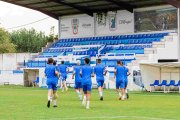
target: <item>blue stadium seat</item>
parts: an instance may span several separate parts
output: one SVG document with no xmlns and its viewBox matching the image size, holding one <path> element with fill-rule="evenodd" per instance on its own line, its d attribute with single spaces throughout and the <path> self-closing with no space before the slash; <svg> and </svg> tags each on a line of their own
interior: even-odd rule
<svg viewBox="0 0 180 120">
<path fill-rule="evenodd" d="M 134 34 L 136 35 L 133 35 L 133 39 L 137 39 L 138 38 L 138 34 Z"/>
<path fill-rule="evenodd" d="M 165 86 L 169 86 L 167 87 L 171 86 L 175 86 L 175 80 L 170 80 L 170 83 Z"/>
<path fill-rule="evenodd" d="M 139 40 L 137 39 L 135 39 L 133 44 L 138 44 L 139 42 Z"/>
<path fill-rule="evenodd" d="M 117 40 L 118 36 L 114 36 L 114 40 Z"/>
<path fill-rule="evenodd" d="M 155 86 L 158 86 L 159 84 L 159 80 L 155 80 L 153 84 L 150 84 L 150 92 L 152 92 L 151 87 L 154 87 L 155 90 Z"/>
<path fill-rule="evenodd" d="M 177 84 L 173 85 L 176 86 L 180 86 L 180 79 Z"/>
<path fill-rule="evenodd" d="M 167 84 L 167 80 L 162 80 L 162 83 L 157 86 L 163 87 L 165 93 L 165 88 Z"/>
<path fill-rule="evenodd" d="M 155 80 L 153 84 L 150 84 L 150 86 L 158 86 L 159 84 L 159 80 Z"/>
<path fill-rule="evenodd" d="M 103 39 L 101 40 L 106 40 L 107 38 L 107 36 L 105 36 L 101 38 Z"/>
<path fill-rule="evenodd" d="M 170 83 L 165 86 L 169 87 L 168 90 L 169 93 L 170 91 L 170 86 L 175 86 L 175 80 L 170 80 Z"/>
<path fill-rule="evenodd" d="M 133 37 L 131 35 L 127 35 L 127 39 L 131 39 Z"/>
<path fill-rule="evenodd" d="M 85 55 L 85 51 L 83 51 L 82 50 L 81 55 Z"/>
<path fill-rule="evenodd" d="M 151 34 L 146 34 L 146 38 L 152 38 L 154 36 Z"/>
<path fill-rule="evenodd" d="M 120 40 L 117 41 L 118 44 L 122 44 L 122 41 Z"/>
<path fill-rule="evenodd" d="M 159 32 L 158 37 L 163 37 L 164 35 L 164 33 L 160 33 Z"/>
<path fill-rule="evenodd" d="M 123 39 L 127 39 L 129 37 L 127 35 L 123 35 Z"/>
<path fill-rule="evenodd" d="M 173 85 L 179 88 L 179 94 L 180 92 L 180 79 L 177 84 Z"/>
<path fill-rule="evenodd" d="M 82 40 L 82 38 L 77 38 L 75 42 L 81 42 Z"/>
<path fill-rule="evenodd" d="M 121 36 L 117 36 L 117 40 L 120 40 L 121 38 Z"/>
<path fill-rule="evenodd" d="M 167 84 L 167 80 L 162 80 L 162 83 L 157 86 L 166 86 Z"/>
<path fill-rule="evenodd" d="M 129 40 L 129 44 L 133 44 L 134 43 L 134 39 L 130 39 L 132 40 Z"/>
<path fill-rule="evenodd" d="M 78 38 L 74 39 L 74 42 L 79 42 L 80 40 L 81 39 Z"/>
<path fill-rule="evenodd" d="M 114 45 L 118 45 L 118 41 L 114 41 L 113 45 L 114 43 Z"/>
<path fill-rule="evenodd" d="M 143 35 L 141 34 L 137 34 L 137 38 L 143 38 Z"/>
<path fill-rule="evenodd" d="M 124 39 L 124 35 L 120 35 L 119 38 L 120 39 Z"/>
</svg>

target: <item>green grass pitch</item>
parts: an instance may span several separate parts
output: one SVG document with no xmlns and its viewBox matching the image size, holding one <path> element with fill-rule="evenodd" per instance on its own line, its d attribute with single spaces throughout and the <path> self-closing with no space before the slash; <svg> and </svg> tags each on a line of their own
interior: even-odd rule
<svg viewBox="0 0 180 120">
<path fill-rule="evenodd" d="M 28 88 L 13 86 L 0 86 L 0 120 L 180 120 L 180 94 L 174 94 L 154 93 L 136 92 L 130 93 L 130 99 L 125 101 L 119 101 L 117 94 L 114 90 L 104 90 L 104 101 L 99 101 L 99 97 L 98 94 L 97 89 L 93 89 L 92 93 L 92 97 L 89 110 L 86 110 L 82 105 L 73 89 L 71 89 L 66 93 L 62 93 L 58 91 L 59 98 L 58 99 L 58 108 L 52 108 L 54 107 L 48 108 L 46 107 L 47 101 L 47 89 L 35 88 Z"/>
</svg>

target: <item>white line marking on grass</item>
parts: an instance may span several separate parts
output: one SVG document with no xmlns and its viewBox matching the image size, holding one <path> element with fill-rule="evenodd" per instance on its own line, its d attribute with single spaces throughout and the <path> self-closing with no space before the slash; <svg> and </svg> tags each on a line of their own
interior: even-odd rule
<svg viewBox="0 0 180 120">
<path fill-rule="evenodd" d="M 111 119 L 126 118 L 134 119 L 147 120 L 174 120 L 176 119 L 172 119 L 158 118 L 148 117 L 134 116 L 99 116 L 95 117 L 78 117 L 64 118 L 57 118 L 47 119 L 50 120 L 73 120 L 88 119 Z M 40 119 L 43 120 L 47 120 L 45 119 Z"/>
<path fill-rule="evenodd" d="M 160 97 L 158 96 L 166 97 L 172 96 L 175 97 L 180 97 L 180 96 L 177 95 L 173 96 L 175 95 L 170 95 L 169 93 L 169 96 L 167 95 L 145 95 L 141 94 L 140 96 L 148 96 L 153 97 L 151 96 L 156 97 L 156 96 Z"/>
</svg>

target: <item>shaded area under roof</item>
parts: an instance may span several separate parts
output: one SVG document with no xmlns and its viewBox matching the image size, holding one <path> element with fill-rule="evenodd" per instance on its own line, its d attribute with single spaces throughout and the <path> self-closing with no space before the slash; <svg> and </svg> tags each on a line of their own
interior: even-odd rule
<svg viewBox="0 0 180 120">
<path fill-rule="evenodd" d="M 119 10 L 127 10 L 131 12 L 133 12 L 133 9 L 136 8 L 140 8 L 144 7 L 153 6 L 163 5 L 170 4 L 176 7 L 180 6 L 180 5 L 179 1 L 175 0 L 0 0 L 2 1 L 25 7 L 28 8 L 39 11 L 56 19 L 60 16 L 72 15 L 77 14 L 87 14 L 91 16 L 93 16 L 93 13 L 99 12 L 103 12 Z"/>
</svg>

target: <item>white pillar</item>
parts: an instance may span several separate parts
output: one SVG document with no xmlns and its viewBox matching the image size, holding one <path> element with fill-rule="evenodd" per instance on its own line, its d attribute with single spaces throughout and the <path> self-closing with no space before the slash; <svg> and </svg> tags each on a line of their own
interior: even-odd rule
<svg viewBox="0 0 180 120">
<path fill-rule="evenodd" d="M 179 7 L 177 11 L 178 23 L 177 29 L 178 31 L 178 42 L 177 40 L 178 48 L 178 62 L 180 62 L 180 9 Z"/>
<path fill-rule="evenodd" d="M 94 36 L 98 35 L 97 34 L 96 27 L 97 26 L 96 23 L 96 13 L 93 14 L 94 20 Z"/>
<path fill-rule="evenodd" d="M 61 17 L 59 17 L 58 22 L 58 39 L 62 38 L 61 37 Z"/>
</svg>

